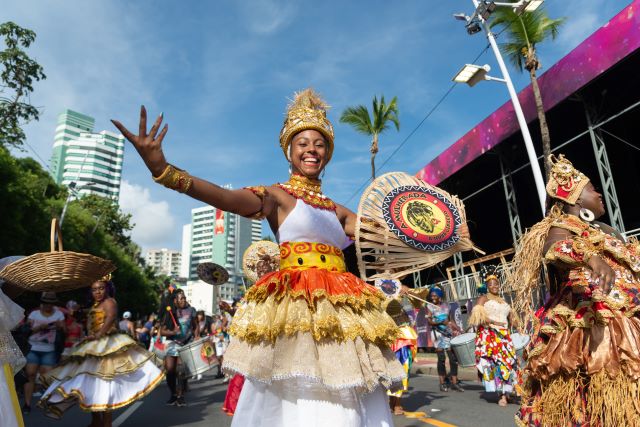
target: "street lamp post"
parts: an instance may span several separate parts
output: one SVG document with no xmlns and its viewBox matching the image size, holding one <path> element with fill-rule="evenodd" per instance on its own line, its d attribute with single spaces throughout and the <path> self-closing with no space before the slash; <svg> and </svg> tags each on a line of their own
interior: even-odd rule
<svg viewBox="0 0 640 427">
<path fill-rule="evenodd" d="M 478 13 L 480 2 L 479 0 L 472 0 L 476 10 L 472 18 L 466 17 L 468 34 L 473 34 L 478 31 L 470 30 L 475 20 L 479 21 L 486 34 L 487 38 L 494 53 L 503 77 L 500 81 L 504 81 L 507 86 L 518 122 L 520 126 L 529 160 L 532 168 L 536 188 L 543 215 L 545 215 L 545 207 L 546 193 L 544 181 L 528 126 L 520 103 L 507 68 L 493 34 L 490 29 L 486 21 L 487 15 L 483 13 Z M 529 11 L 540 5 L 541 1 L 535 0 L 533 1 L 523 1 L 516 3 L 489 3 L 489 5 L 518 8 L 524 7 L 524 11 Z M 455 15 L 456 19 L 460 19 L 460 15 Z M 487 78 L 490 79 L 499 80 L 495 78 Z M 485 7 L 488 5 L 483 2 Z"/>
<path fill-rule="evenodd" d="M 78 192 L 83 189 L 91 186 L 95 184 L 92 182 L 88 182 L 84 185 L 78 186 L 75 181 L 68 184 L 68 195 L 63 208 L 60 219 L 59 223 L 60 227 L 62 226 L 65 216 L 68 205 L 72 198 L 77 196 Z"/>
</svg>

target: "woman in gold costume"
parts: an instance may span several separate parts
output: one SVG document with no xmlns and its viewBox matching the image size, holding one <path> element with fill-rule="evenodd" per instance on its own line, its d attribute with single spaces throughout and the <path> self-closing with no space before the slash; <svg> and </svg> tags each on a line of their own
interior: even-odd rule
<svg viewBox="0 0 640 427">
<path fill-rule="evenodd" d="M 514 270 L 510 280 L 518 288 L 515 309 L 518 314 L 525 313 L 534 326 L 534 335 L 529 347 L 522 404 L 515 420 L 518 426 L 596 426 L 611 427 L 640 425 L 640 307 L 638 274 L 640 270 L 639 246 L 637 241 L 626 241 L 616 230 L 595 220 L 606 213 L 602 198 L 587 177 L 562 156 L 552 158 L 552 169 L 547 187 L 548 194 L 555 202 L 546 218 L 534 226 L 522 239 L 514 260 Z M 549 266 L 551 298 L 533 315 L 531 304 L 532 291 L 538 286 L 543 260 Z"/>
<path fill-rule="evenodd" d="M 60 366 L 49 372 L 45 378 L 48 387 L 39 403 L 49 417 L 61 418 L 64 412 L 76 403 L 84 410 L 92 413 L 91 427 L 110 427 L 112 422 L 111 411 L 125 406 L 146 395 L 160 383 L 164 375 L 156 366 L 153 360 L 153 355 L 142 348 L 129 335 L 119 332 L 116 326 L 117 316 L 117 304 L 113 296 L 113 284 L 105 279 L 92 284 L 91 292 L 94 303 L 88 315 L 87 324 L 88 335 L 85 340 L 70 351 Z"/>
<path fill-rule="evenodd" d="M 131 134 L 121 123 L 114 121 L 115 125 L 136 148 L 157 182 L 222 210 L 253 218 L 266 218 L 280 245 L 281 255 L 280 270 L 264 275 L 246 294 L 246 306 L 236 313 L 230 330 L 232 341 L 225 354 L 224 368 L 227 372 L 243 374 L 246 379 L 233 420 L 233 426 L 388 426 L 393 425 L 384 390 L 406 376 L 390 348 L 397 334 L 397 326 L 381 307 L 384 296 L 377 290 L 346 271 L 342 249 L 352 243 L 349 237 L 354 235 L 355 214 L 323 194 L 319 178 L 334 152 L 334 132 L 326 113 L 327 106 L 312 89 L 297 94 L 289 107 L 280 135 L 280 145 L 292 171 L 288 182 L 229 191 L 168 164 L 163 154 L 161 144 L 168 130 L 166 125 L 160 130 L 163 116 L 159 116 L 147 134 L 146 110 L 142 107 L 138 135 Z"/>
</svg>

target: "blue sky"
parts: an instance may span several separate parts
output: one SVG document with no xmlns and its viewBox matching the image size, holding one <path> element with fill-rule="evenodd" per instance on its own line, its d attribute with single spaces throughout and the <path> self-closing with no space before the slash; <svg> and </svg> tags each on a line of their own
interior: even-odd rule
<svg viewBox="0 0 640 427">
<path fill-rule="evenodd" d="M 374 95 L 397 96 L 400 111 L 401 131 L 390 130 L 382 136 L 378 165 L 396 149 L 448 89 L 452 78 L 462 65 L 472 61 L 487 45 L 484 35 L 468 36 L 462 24 L 452 18 L 452 13 L 473 11 L 471 0 L 425 0 L 349 2 L 341 1 L 134 1 L 13 1 L 3 2 L 1 21 L 10 20 L 37 32 L 38 38 L 28 53 L 43 66 L 48 79 L 35 85 L 32 103 L 43 108 L 41 119 L 26 126 L 27 142 L 42 159 L 49 161 L 57 115 L 67 107 L 96 118 L 96 130 L 114 130 L 108 119 L 116 118 L 135 130 L 140 103 L 145 104 L 152 116 L 163 112 L 170 128 L 164 144 L 169 161 L 199 177 L 238 188 L 248 185 L 267 184 L 287 180 L 287 166 L 277 141 L 286 105 L 293 92 L 309 86 L 316 88 L 333 108 L 328 115 L 335 125 L 336 149 L 324 181 L 324 192 L 344 205 L 369 176 L 369 140 L 337 121 L 345 106 L 370 103 Z M 460 84 L 381 171 L 399 170 L 414 173 L 508 99 L 505 86 L 487 81 L 472 88 Z M 201 204 L 155 184 L 133 148 L 126 146 L 121 206 L 134 217 L 133 239 L 145 249 L 163 247 L 180 249 L 181 225 L 190 221 L 190 210 Z M 552 17 L 568 17 L 558 41 L 539 46 L 543 68 L 553 64 L 628 4 L 629 0 L 588 1 L 580 0 L 547 0 L 546 7 Z M 490 50 L 476 62 L 498 68 Z M 511 73 L 519 90 L 529 82 L 526 76 Z M 356 210 L 358 196 L 346 204 Z M 21 155 L 34 156 L 30 149 Z"/>
</svg>

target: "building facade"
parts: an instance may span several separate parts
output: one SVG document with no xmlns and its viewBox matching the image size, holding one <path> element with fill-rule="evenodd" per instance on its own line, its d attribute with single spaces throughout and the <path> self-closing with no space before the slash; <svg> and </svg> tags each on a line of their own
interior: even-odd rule
<svg viewBox="0 0 640 427">
<path fill-rule="evenodd" d="M 230 300 L 244 293 L 243 281 L 242 258 L 245 250 L 254 242 L 261 240 L 262 230 L 262 224 L 260 220 L 252 220 L 211 207 L 207 206 L 192 210 L 192 223 L 183 227 L 183 256 L 181 272 L 189 279 L 187 287 L 198 282 L 197 267 L 202 262 L 213 262 L 226 268 L 229 273 L 229 281 L 225 284 L 215 287 L 219 297 L 226 300 Z M 209 285 L 211 301 L 214 297 L 214 288 Z"/>
<path fill-rule="evenodd" d="M 163 248 L 161 249 L 153 249 L 148 251 L 145 258 L 147 266 L 151 267 L 156 273 L 173 277 L 179 277 L 181 268 L 181 252 Z"/>
<path fill-rule="evenodd" d="M 72 183 L 79 195 L 86 194 L 94 194 L 117 201 L 119 197 L 124 149 L 124 136 L 105 130 L 94 134 L 95 119 L 89 116 L 68 109 L 59 115 L 55 135 L 51 163 L 53 176 L 57 184 L 68 186 Z"/>
</svg>

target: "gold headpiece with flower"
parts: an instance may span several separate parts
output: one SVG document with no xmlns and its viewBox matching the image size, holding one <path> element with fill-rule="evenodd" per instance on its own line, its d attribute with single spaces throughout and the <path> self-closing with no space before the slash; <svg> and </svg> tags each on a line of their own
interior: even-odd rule
<svg viewBox="0 0 640 427">
<path fill-rule="evenodd" d="M 293 102 L 288 107 L 286 115 L 282 129 L 280 133 L 280 144 L 286 158 L 289 160 L 289 149 L 293 136 L 301 131 L 311 129 L 321 132 L 326 139 L 328 146 L 328 159 L 330 160 L 333 153 L 334 145 L 334 131 L 331 123 L 326 116 L 326 112 L 329 107 L 322 99 L 319 94 L 312 89 L 309 88 L 295 94 Z"/>
<path fill-rule="evenodd" d="M 558 157 L 551 155 L 548 159 L 552 165 L 549 180 L 546 187 L 547 193 L 553 198 L 561 200 L 574 206 L 582 191 L 589 182 L 589 178 L 574 167 L 571 162 L 562 155 Z"/>
</svg>

